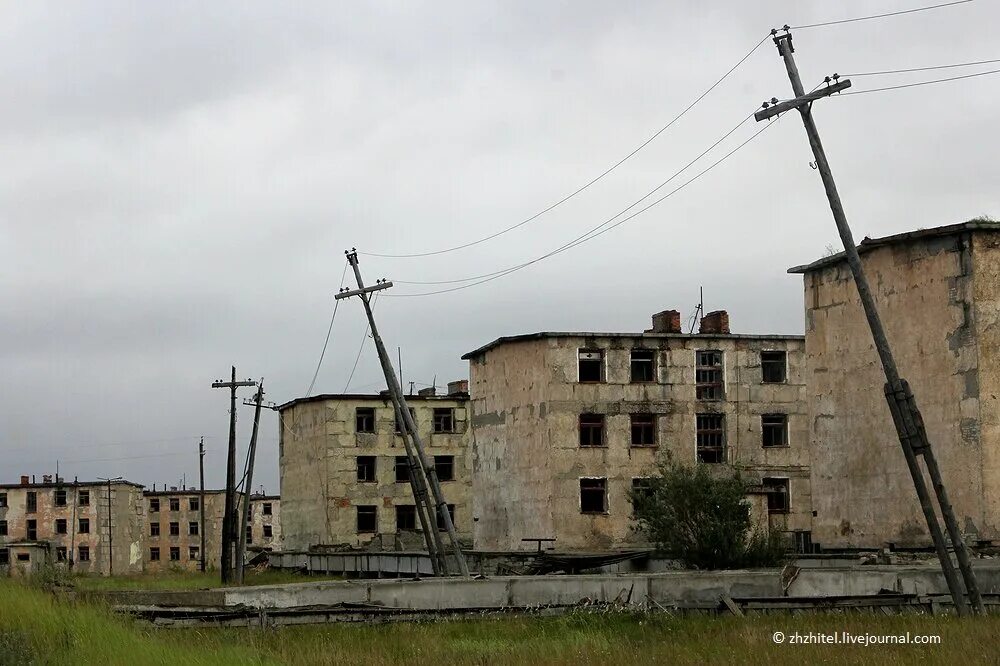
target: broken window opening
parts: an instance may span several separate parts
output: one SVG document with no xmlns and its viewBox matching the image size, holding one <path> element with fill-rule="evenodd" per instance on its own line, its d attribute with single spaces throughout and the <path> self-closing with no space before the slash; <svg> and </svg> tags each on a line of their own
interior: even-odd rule
<svg viewBox="0 0 1000 666">
<path fill-rule="evenodd" d="M 189 535 L 199 535 L 200 528 L 199 523 L 195 521 L 191 521 L 189 524 Z"/>
<path fill-rule="evenodd" d="M 356 507 L 357 511 L 356 522 L 356 533 L 375 533 L 377 530 L 377 506 L 373 505 L 360 505 Z"/>
<path fill-rule="evenodd" d="M 22 562 L 26 562 L 30 561 L 30 554 L 25 552 L 26 553 L 18 553 L 17 556 L 17 561 Z"/>
<path fill-rule="evenodd" d="M 154 537 L 158 537 L 160 534 L 160 523 L 156 522 L 150 524 L 150 536 Z"/>
<path fill-rule="evenodd" d="M 253 542 L 253 530 L 251 525 L 246 525 L 246 543 L 249 544 Z"/>
<path fill-rule="evenodd" d="M 170 547 L 169 552 L 169 557 L 170 561 L 180 561 L 180 547 Z"/>
<path fill-rule="evenodd" d="M 263 525 L 263 536 L 266 538 L 271 538 L 273 535 L 273 530 L 272 525 Z"/>
<path fill-rule="evenodd" d="M 0 493 L 0 508 L 7 508 L 8 504 L 7 493 L 3 492 L 5 493 Z"/>
<path fill-rule="evenodd" d="M 37 539 L 37 521 L 33 519 L 26 521 L 26 540 L 33 541 Z"/>
<path fill-rule="evenodd" d="M 708 400 L 715 401 L 724 399 L 723 364 L 723 354 L 720 350 L 697 351 L 696 368 L 696 399 L 701 400 Z"/>
<path fill-rule="evenodd" d="M 784 447 L 788 446 L 788 418 L 787 414 L 761 414 L 762 442 L 763 447 Z"/>
<path fill-rule="evenodd" d="M 370 483 L 376 482 L 376 456 L 357 456 L 357 482 Z"/>
<path fill-rule="evenodd" d="M 82 545 L 78 547 L 78 555 L 77 562 L 90 562 L 90 551 L 89 546 L 84 546 Z"/>
<path fill-rule="evenodd" d="M 87 490 L 79 490 L 78 493 L 78 506 L 90 506 L 90 492 Z"/>
<path fill-rule="evenodd" d="M 582 383 L 597 383 L 604 381 L 603 354 L 602 350 L 582 349 L 578 353 L 578 381 Z"/>
<path fill-rule="evenodd" d="M 199 546 L 189 546 L 189 560 L 198 560 L 200 556 L 200 550 Z"/>
<path fill-rule="evenodd" d="M 8 524 L 6 520 L 0 520 L 0 536 L 8 536 Z"/>
<path fill-rule="evenodd" d="M 437 529 L 440 531 L 446 531 L 446 527 L 444 523 L 443 518 L 439 510 L 436 511 L 437 523 Z M 451 520 L 453 527 L 455 524 L 455 504 L 447 504 L 447 510 Z"/>
<path fill-rule="evenodd" d="M 762 383 L 785 383 L 787 380 L 787 355 L 785 351 L 761 351 Z"/>
<path fill-rule="evenodd" d="M 172 513 L 180 510 L 180 502 L 179 498 L 169 498 L 169 509 Z"/>
<path fill-rule="evenodd" d="M 630 414 L 631 424 L 631 445 L 634 447 L 647 447 L 656 446 L 656 415 L 650 413 Z"/>
<path fill-rule="evenodd" d="M 375 418 L 375 409 L 370 407 L 358 407 L 356 410 L 356 433 L 376 433 Z"/>
<path fill-rule="evenodd" d="M 55 530 L 57 534 L 67 534 L 68 530 L 67 519 L 57 519 L 55 522 Z"/>
<path fill-rule="evenodd" d="M 607 513 L 607 494 L 606 492 L 607 478 L 580 478 L 580 499 L 581 513 L 588 514 L 600 514 Z"/>
<path fill-rule="evenodd" d="M 600 447 L 604 445 L 604 430 L 605 416 L 602 414 L 594 414 L 586 413 L 580 415 L 579 420 L 580 447 Z"/>
<path fill-rule="evenodd" d="M 656 380 L 655 365 L 655 351 L 642 349 L 634 349 L 631 351 L 630 364 L 630 379 L 632 383 L 654 382 Z"/>
<path fill-rule="evenodd" d="M 454 474 L 454 456 L 446 455 L 434 456 L 434 460 L 435 470 L 439 481 L 453 481 L 455 477 Z"/>
<path fill-rule="evenodd" d="M 716 464 L 725 462 L 725 446 L 726 442 L 725 423 L 725 416 L 721 414 L 696 414 L 696 451 L 698 462 Z"/>
<path fill-rule="evenodd" d="M 37 511 L 37 493 L 34 491 L 28 491 L 26 494 L 26 512 L 33 512 Z"/>
<path fill-rule="evenodd" d="M 785 514 L 789 513 L 790 506 L 789 495 L 789 478 L 763 478 L 762 484 L 767 494 L 768 510 L 768 514 Z"/>
<path fill-rule="evenodd" d="M 54 505 L 58 507 L 66 506 L 67 502 L 67 495 L 65 489 L 59 489 L 54 492 Z"/>
<path fill-rule="evenodd" d="M 150 561 L 160 561 L 160 547 L 151 547 L 149 550 Z"/>
<path fill-rule="evenodd" d="M 9 565 L 10 559 L 10 553 L 8 548 L 0 548 L 0 565 Z"/>
<path fill-rule="evenodd" d="M 637 477 L 632 479 L 632 489 L 633 493 L 632 497 L 633 511 L 633 515 L 635 515 L 644 501 L 651 497 L 653 492 L 652 480 L 648 477 Z"/>
<path fill-rule="evenodd" d="M 272 505 L 270 502 L 262 503 L 262 515 L 272 515 Z"/>
<path fill-rule="evenodd" d="M 395 428 L 394 432 L 401 435 L 402 431 L 401 425 L 397 417 L 394 422 L 395 424 L 394 428 Z M 408 408 L 411 418 L 414 424 L 416 424 L 416 413 L 414 408 Z"/>
<path fill-rule="evenodd" d="M 78 533 L 83 534 L 89 534 L 90 530 L 90 524 L 89 519 L 85 518 L 80 518 L 78 526 Z"/>
<path fill-rule="evenodd" d="M 169 536 L 179 536 L 179 522 L 169 522 Z"/>
<path fill-rule="evenodd" d="M 157 498 L 151 498 L 149 501 L 149 508 L 150 512 L 160 512 L 160 500 Z"/>
<path fill-rule="evenodd" d="M 67 547 L 56 547 L 56 556 L 57 562 L 66 562 L 68 556 Z"/>
<path fill-rule="evenodd" d="M 200 509 L 200 498 L 196 497 L 191 497 L 188 501 L 190 511 L 196 511 Z"/>
<path fill-rule="evenodd" d="M 417 522 L 415 505 L 396 505 L 396 527 L 397 531 L 411 531 L 417 529 Z"/>
<path fill-rule="evenodd" d="M 452 433 L 455 431 L 454 422 L 454 408 L 434 408 L 433 413 L 433 433 Z"/>
<path fill-rule="evenodd" d="M 396 456 L 394 465 L 395 473 L 395 483 L 404 483 L 409 482 L 410 477 L 409 470 L 409 460 L 407 456 Z"/>
</svg>

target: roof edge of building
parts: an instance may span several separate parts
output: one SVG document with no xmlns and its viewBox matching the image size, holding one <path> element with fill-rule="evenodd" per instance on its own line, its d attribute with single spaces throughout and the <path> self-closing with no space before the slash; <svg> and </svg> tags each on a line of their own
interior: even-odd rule
<svg viewBox="0 0 1000 666">
<path fill-rule="evenodd" d="M 283 411 L 295 405 L 330 400 L 376 400 L 390 402 L 392 398 L 387 394 L 356 394 L 339 393 L 335 394 L 321 394 L 305 397 L 296 398 L 277 406 L 277 411 Z M 449 395 L 445 394 L 432 396 L 408 395 L 404 396 L 407 402 L 422 401 L 456 401 L 463 402 L 469 400 L 469 393 L 462 393 Z"/>
</svg>

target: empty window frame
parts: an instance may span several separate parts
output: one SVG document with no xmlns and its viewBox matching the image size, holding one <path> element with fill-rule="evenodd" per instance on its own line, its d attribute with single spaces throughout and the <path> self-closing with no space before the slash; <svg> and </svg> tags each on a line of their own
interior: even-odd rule
<svg viewBox="0 0 1000 666">
<path fill-rule="evenodd" d="M 631 499 L 633 506 L 633 516 L 637 511 L 637 507 L 646 499 L 652 495 L 652 480 L 648 477 L 638 477 L 632 479 L 632 494 Z"/>
<path fill-rule="evenodd" d="M 417 521 L 415 505 L 398 505 L 395 507 L 396 513 L 396 527 L 397 531 L 417 530 Z"/>
<path fill-rule="evenodd" d="M 763 447 L 785 447 L 789 445 L 788 434 L 788 418 L 787 414 L 779 414 L 761 414 L 762 442 Z"/>
<path fill-rule="evenodd" d="M 603 353 L 601 350 L 589 349 L 580 349 L 578 352 L 578 380 L 582 383 L 594 383 L 604 381 L 604 372 Z"/>
<path fill-rule="evenodd" d="M 410 478 L 409 473 L 409 460 L 407 456 L 396 456 L 394 465 L 395 473 L 395 483 L 408 483 Z"/>
<path fill-rule="evenodd" d="M 605 416 L 601 414 L 584 413 L 579 416 L 579 423 L 580 447 L 600 447 L 604 445 L 604 432 Z"/>
<path fill-rule="evenodd" d="M 62 546 L 60 547 L 56 547 L 56 556 L 57 562 L 66 562 L 68 555 L 67 547 Z"/>
<path fill-rule="evenodd" d="M 149 555 L 150 561 L 160 561 L 160 547 L 151 547 L 149 550 Z"/>
<path fill-rule="evenodd" d="M 398 419 L 394 418 L 394 432 L 399 435 L 402 431 L 401 426 Z M 408 408 L 410 415 L 412 421 L 416 424 L 416 413 L 414 408 Z"/>
<path fill-rule="evenodd" d="M 631 446 L 636 447 L 649 447 L 656 446 L 656 426 L 657 422 L 656 415 L 651 413 L 630 414 L 631 426 Z"/>
<path fill-rule="evenodd" d="M 439 481 L 453 481 L 455 477 L 454 474 L 454 456 L 448 455 L 435 455 L 434 460 L 435 469 Z"/>
<path fill-rule="evenodd" d="M 787 381 L 787 355 L 785 351 L 761 351 L 762 383 L 783 383 Z"/>
<path fill-rule="evenodd" d="M 607 513 L 607 478 L 582 478 L 579 480 L 580 488 L 580 507 L 581 513 L 588 514 L 600 514 Z"/>
<path fill-rule="evenodd" d="M 356 433 L 376 433 L 375 414 L 375 409 L 370 407 L 358 407 L 356 410 Z"/>
<path fill-rule="evenodd" d="M 10 561 L 10 552 L 8 548 L 0 548 L 0 565 L 8 565 Z"/>
<path fill-rule="evenodd" d="M 149 501 L 149 508 L 150 512 L 159 512 L 160 508 L 160 500 L 157 498 L 151 498 Z"/>
<path fill-rule="evenodd" d="M 189 535 L 195 536 L 199 534 L 200 527 L 198 521 L 190 521 L 189 524 Z"/>
<path fill-rule="evenodd" d="M 455 431 L 454 408 L 434 408 L 433 413 L 433 419 L 432 424 L 434 433 L 452 433 Z"/>
<path fill-rule="evenodd" d="M 696 396 L 698 400 L 722 400 L 724 396 L 723 367 L 723 352 L 709 350 L 696 352 Z"/>
<path fill-rule="evenodd" d="M 88 534 L 90 531 L 90 524 L 89 519 L 85 518 L 80 518 L 78 522 L 78 533 L 83 534 Z"/>
<path fill-rule="evenodd" d="M 200 509 L 200 498 L 196 497 L 191 497 L 188 501 L 190 511 L 196 511 Z"/>
<path fill-rule="evenodd" d="M 436 511 L 437 525 L 437 529 L 440 531 L 447 531 L 442 517 L 439 511 Z M 453 527 L 455 524 L 455 504 L 447 504 L 447 508 Z"/>
<path fill-rule="evenodd" d="M 26 494 L 26 512 L 33 512 L 37 511 L 37 493 L 34 491 L 28 491 Z"/>
<path fill-rule="evenodd" d="M 29 541 L 33 541 L 37 539 L 37 521 L 33 519 L 26 521 L 26 539 Z"/>
<path fill-rule="evenodd" d="M 0 508 L 7 508 L 8 506 L 8 501 L 7 494 L 5 491 L 4 493 L 0 493 Z"/>
<path fill-rule="evenodd" d="M 157 522 L 150 523 L 150 528 L 149 532 L 150 536 L 154 537 L 158 537 L 160 534 L 160 524 L 161 523 Z"/>
<path fill-rule="evenodd" d="M 252 543 L 253 539 L 253 529 L 251 525 L 246 525 L 246 543 L 248 544 Z"/>
<path fill-rule="evenodd" d="M 262 503 L 262 515 L 272 515 L 272 503 L 268 502 Z"/>
<path fill-rule="evenodd" d="M 655 362 L 655 350 L 634 349 L 631 351 L 630 364 L 630 382 L 635 383 L 652 382 L 656 381 Z"/>
<path fill-rule="evenodd" d="M 169 547 L 169 557 L 170 561 L 180 561 L 180 547 Z"/>
<path fill-rule="evenodd" d="M 268 538 L 273 538 L 273 530 L 272 525 L 265 524 L 263 527 L 263 537 Z"/>
<path fill-rule="evenodd" d="M 248 523 L 252 522 L 254 510 L 254 505 L 251 503 L 247 508 L 247 521 Z"/>
<path fill-rule="evenodd" d="M 762 478 L 762 484 L 767 494 L 769 514 L 787 514 L 790 508 L 789 493 L 789 478 Z"/>
<path fill-rule="evenodd" d="M 54 492 L 54 505 L 58 507 L 66 506 L 67 502 L 67 491 L 64 489 L 59 489 Z"/>
<path fill-rule="evenodd" d="M 169 522 L 169 536 L 179 536 L 180 533 L 179 522 Z"/>
<path fill-rule="evenodd" d="M 57 519 L 55 522 L 55 530 L 56 534 L 67 534 L 68 530 L 67 519 Z"/>
<path fill-rule="evenodd" d="M 696 453 L 698 462 L 705 463 L 725 463 L 725 456 L 726 435 L 725 428 L 725 414 L 696 414 Z"/>
<path fill-rule="evenodd" d="M 180 510 L 180 498 L 169 498 L 169 511 L 175 512 Z"/>
<path fill-rule="evenodd" d="M 22 562 L 26 562 L 30 561 L 30 553 L 24 552 L 26 553 L 18 553 L 17 556 L 17 561 Z"/>
<path fill-rule="evenodd" d="M 82 545 L 78 547 L 78 562 L 90 562 L 90 551 L 89 546 L 84 546 Z"/>
<path fill-rule="evenodd" d="M 8 524 L 6 520 L 0 520 L 0 536 L 8 536 Z"/>
<path fill-rule="evenodd" d="M 357 456 L 357 482 L 370 483 L 376 482 L 376 456 Z"/>
<path fill-rule="evenodd" d="M 189 546 L 189 560 L 198 560 L 200 557 L 200 550 L 199 546 Z"/>
<path fill-rule="evenodd" d="M 78 506 L 90 506 L 90 494 L 89 490 L 79 490 L 78 493 Z"/>
<path fill-rule="evenodd" d="M 373 533 L 377 532 L 377 506 L 373 505 L 360 505 L 356 507 L 357 514 L 356 517 L 356 533 Z"/>
</svg>

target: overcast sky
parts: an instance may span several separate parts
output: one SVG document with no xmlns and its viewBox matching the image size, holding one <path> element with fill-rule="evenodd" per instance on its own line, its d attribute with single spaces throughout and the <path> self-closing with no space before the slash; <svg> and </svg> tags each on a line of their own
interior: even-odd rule
<svg viewBox="0 0 1000 666">
<path fill-rule="evenodd" d="M 304 395 L 314 372 L 344 268 L 344 248 L 383 253 L 423 252 L 468 242 L 521 221 L 585 184 L 661 128 L 756 44 L 773 25 L 798 25 L 935 4 L 914 0 L 722 2 L 241 2 L 6 2 L 0 23 L 0 146 L 0 331 L 2 482 L 55 471 L 84 479 L 121 475 L 146 485 L 197 481 L 197 439 L 206 436 L 208 485 L 223 484 L 229 393 L 209 387 L 235 363 L 240 377 L 264 377 L 268 399 L 281 403 Z M 801 277 L 784 273 L 839 243 L 799 118 L 789 115 L 700 180 L 600 238 L 489 284 L 435 296 L 380 299 L 375 310 L 388 347 L 402 347 L 403 382 L 442 383 L 468 376 L 461 355 L 501 335 L 547 330 L 640 331 L 654 312 L 672 307 L 689 316 L 704 286 L 706 309 L 728 309 L 734 333 L 803 333 Z M 1000 162 L 996 159 L 1000 75 L 816 102 L 815 113 L 857 239 L 958 222 L 984 213 L 1000 217 Z M 414 259 L 360 258 L 365 278 L 433 282 L 486 273 L 541 255 L 613 216 L 696 156 L 767 98 L 792 96 L 777 50 L 768 42 L 688 115 L 610 175 L 555 210 L 500 238 L 459 252 Z M 906 68 L 996 58 L 1000 6 L 982 0 L 954 7 L 879 20 L 794 31 L 796 55 L 807 90 L 828 74 Z M 364 313 L 356 299 L 341 306 L 315 392 L 343 392 L 365 329 Z M 265 412 L 255 482 L 277 493 L 277 418 Z M 853 79 L 857 90 L 978 71 L 971 68 Z M 369 340 L 350 390 L 371 392 L 385 386 Z M 759 129 L 751 120 L 689 175 Z M 253 409 L 239 406 L 239 451 L 246 449 Z M 433 289 L 397 283 L 396 295 Z"/>
</svg>

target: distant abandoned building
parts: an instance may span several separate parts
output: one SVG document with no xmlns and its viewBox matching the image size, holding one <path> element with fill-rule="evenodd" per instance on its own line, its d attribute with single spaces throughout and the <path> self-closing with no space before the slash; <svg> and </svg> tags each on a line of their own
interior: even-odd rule
<svg viewBox="0 0 1000 666">
<path fill-rule="evenodd" d="M 975 221 L 863 241 L 858 248 L 901 372 L 912 386 L 954 508 L 967 539 L 989 541 L 1000 540 L 1000 236 L 1000 223 Z M 814 538 L 825 547 L 929 546 L 930 540 L 883 394 L 884 375 L 843 253 L 788 270 L 803 275 L 806 317 L 805 347 L 811 445 Z"/>
<path fill-rule="evenodd" d="M 425 548 L 409 482 L 409 469 L 401 436 L 397 428 L 394 408 L 388 394 L 364 395 L 336 394 L 296 399 L 278 407 L 282 427 L 279 442 L 283 543 L 286 550 L 306 550 L 313 547 L 343 545 L 381 550 Z M 460 539 L 472 542 L 471 485 L 468 456 L 467 381 L 449 383 L 448 395 L 438 396 L 428 389 L 407 398 L 428 456 L 432 457 Z"/>
<path fill-rule="evenodd" d="M 473 508 L 475 548 L 489 550 L 524 549 L 523 539 L 554 538 L 558 550 L 603 550 L 644 544 L 635 530 L 629 492 L 654 473 L 657 460 L 668 453 L 677 461 L 739 469 L 758 485 L 754 503 L 758 521 L 775 530 L 796 533 L 801 543 L 808 543 L 812 508 L 809 484 L 809 459 L 802 335 L 732 335 L 725 311 L 706 314 L 697 334 L 683 334 L 678 311 L 666 311 L 653 316 L 653 328 L 645 333 L 538 333 L 501 338 L 462 357 L 470 361 L 472 406 Z"/>
</svg>

